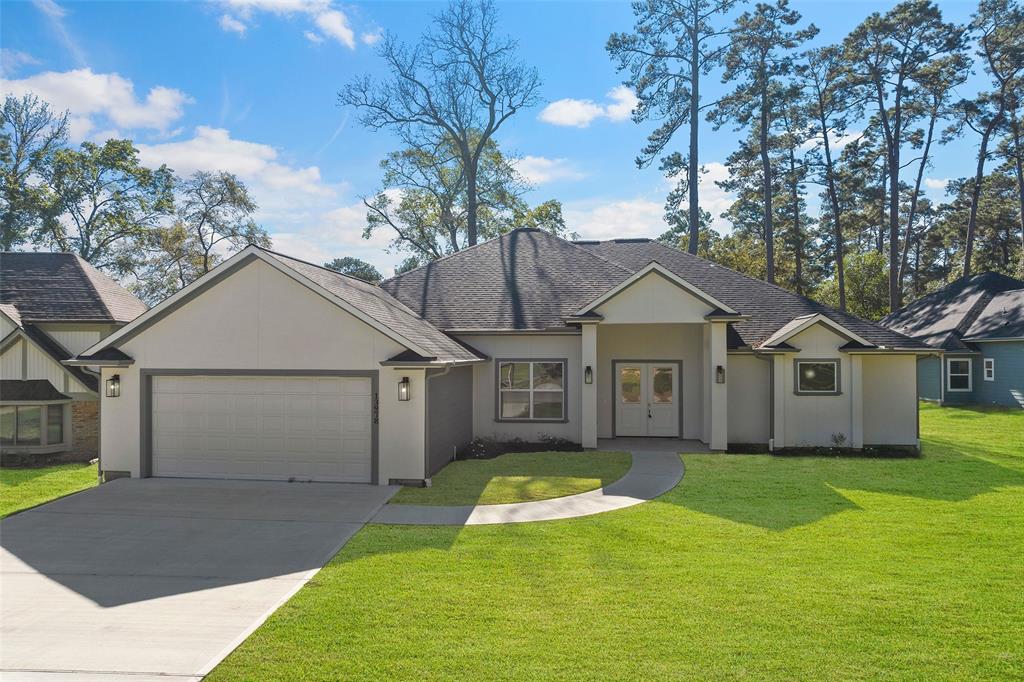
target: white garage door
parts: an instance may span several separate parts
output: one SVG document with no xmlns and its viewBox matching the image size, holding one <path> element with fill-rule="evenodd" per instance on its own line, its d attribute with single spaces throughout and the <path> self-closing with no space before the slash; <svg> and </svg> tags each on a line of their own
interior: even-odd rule
<svg viewBox="0 0 1024 682">
<path fill-rule="evenodd" d="M 369 377 L 345 377 L 155 376 L 152 388 L 152 472 L 154 476 L 268 479 L 353 482 L 372 482 L 372 385 Z"/>
</svg>

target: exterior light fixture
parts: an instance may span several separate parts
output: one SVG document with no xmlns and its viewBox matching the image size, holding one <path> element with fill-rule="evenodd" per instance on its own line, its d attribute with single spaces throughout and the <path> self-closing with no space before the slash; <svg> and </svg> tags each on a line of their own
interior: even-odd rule
<svg viewBox="0 0 1024 682">
<path fill-rule="evenodd" d="M 398 384 L 398 401 L 409 401 L 411 396 L 410 391 L 410 381 L 408 377 L 403 377 Z"/>
<path fill-rule="evenodd" d="M 584 382 L 589 385 L 593 383 L 593 372 L 592 367 L 588 365 L 585 367 L 584 376 Z"/>
<path fill-rule="evenodd" d="M 716 368 L 716 383 L 720 384 L 724 384 L 726 381 L 726 374 L 725 367 L 719 364 Z"/>
<path fill-rule="evenodd" d="M 120 396 L 121 389 L 120 388 L 120 375 L 115 374 L 105 381 L 105 396 L 109 398 L 115 398 Z"/>
</svg>

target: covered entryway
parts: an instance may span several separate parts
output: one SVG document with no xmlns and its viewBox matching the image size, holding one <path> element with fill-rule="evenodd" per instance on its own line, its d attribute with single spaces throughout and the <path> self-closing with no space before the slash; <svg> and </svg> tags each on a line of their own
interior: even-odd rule
<svg viewBox="0 0 1024 682">
<path fill-rule="evenodd" d="M 151 389 L 152 416 L 151 439 L 152 476 L 373 483 L 373 382 L 371 376 L 285 376 L 153 375 Z"/>
<path fill-rule="evenodd" d="M 680 394 L 679 387 L 681 363 L 677 361 L 651 362 L 615 361 L 614 365 L 615 387 L 615 435 L 619 437 L 679 437 L 680 411 Z"/>
</svg>

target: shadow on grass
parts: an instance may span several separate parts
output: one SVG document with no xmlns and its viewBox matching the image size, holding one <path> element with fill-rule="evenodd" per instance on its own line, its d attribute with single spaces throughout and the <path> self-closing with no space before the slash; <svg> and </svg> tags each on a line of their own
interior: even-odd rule
<svg viewBox="0 0 1024 682">
<path fill-rule="evenodd" d="M 1024 473 L 959 451 L 957 445 L 940 441 L 927 441 L 923 457 L 914 459 L 888 459 L 813 457 L 785 458 L 766 455 L 686 456 L 687 473 L 680 486 L 660 500 L 732 521 L 767 529 L 780 531 L 816 522 L 833 514 L 860 508 L 839 491 L 854 490 L 939 501 L 960 502 L 1010 486 L 1024 486 Z"/>
</svg>

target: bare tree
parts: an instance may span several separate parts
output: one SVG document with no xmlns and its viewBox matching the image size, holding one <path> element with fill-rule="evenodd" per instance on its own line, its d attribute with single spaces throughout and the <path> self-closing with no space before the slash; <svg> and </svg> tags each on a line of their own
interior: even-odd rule
<svg viewBox="0 0 1024 682">
<path fill-rule="evenodd" d="M 516 113 L 537 103 L 540 81 L 535 69 L 526 66 L 516 55 L 517 43 L 510 38 L 497 35 L 497 12 L 492 1 L 453 0 L 446 10 L 435 18 L 432 26 L 416 46 L 408 46 L 390 35 L 383 41 L 379 52 L 391 73 L 390 79 L 378 83 L 368 76 L 355 79 L 339 92 L 339 103 L 361 109 L 361 123 L 373 129 L 394 129 L 409 148 L 434 148 L 439 139 L 447 139 L 456 147 L 465 176 L 467 217 L 467 242 L 472 246 L 478 241 L 478 168 L 481 156 L 498 129 Z"/>
<path fill-rule="evenodd" d="M 661 154 L 679 128 L 687 126 L 689 130 L 689 151 L 686 157 L 674 153 L 665 159 L 664 168 L 670 177 L 685 170 L 685 193 L 681 191 L 683 183 L 669 195 L 676 204 L 685 196 L 688 206 L 688 251 L 697 255 L 701 221 L 698 192 L 700 166 L 698 157 L 700 112 L 708 105 L 701 106 L 700 79 L 719 64 L 728 44 L 723 38 L 731 29 L 715 25 L 715 19 L 729 11 L 738 0 L 637 0 L 632 4 L 636 21 L 633 33 L 615 33 L 610 36 L 606 49 L 618 65 L 618 70 L 630 73 L 626 84 L 634 89 L 639 102 L 633 118 L 638 122 L 650 119 L 662 121 L 661 125 L 649 135 L 648 142 L 637 159 L 638 166 L 645 167 Z"/>
</svg>

